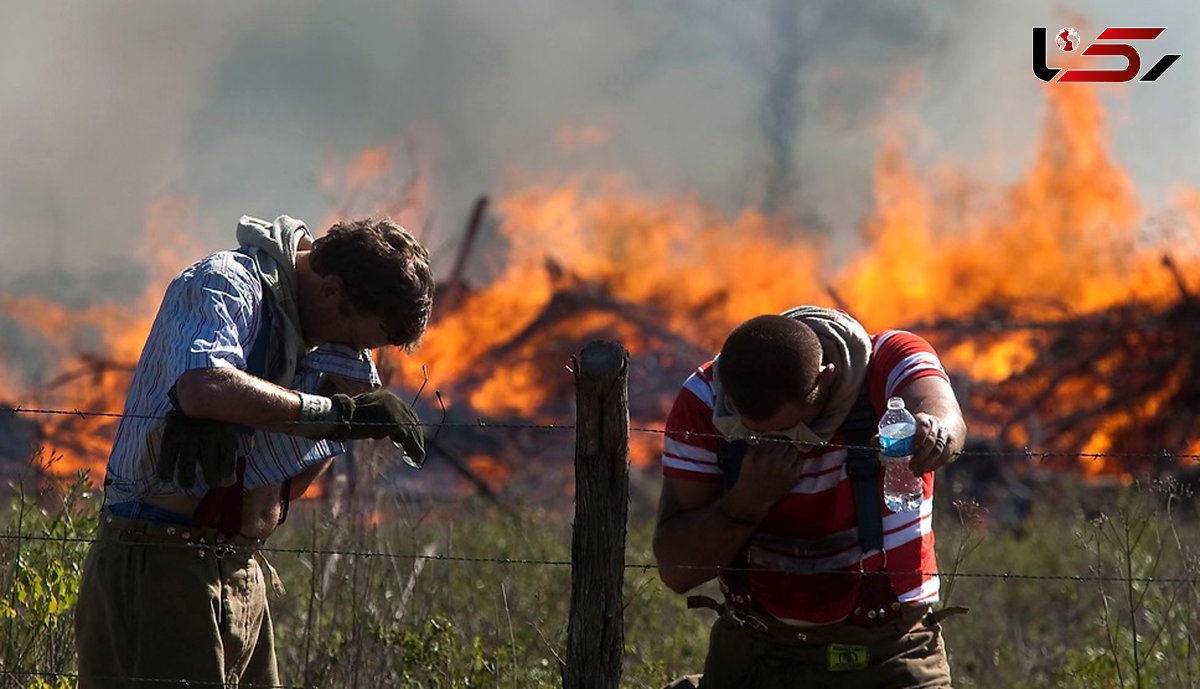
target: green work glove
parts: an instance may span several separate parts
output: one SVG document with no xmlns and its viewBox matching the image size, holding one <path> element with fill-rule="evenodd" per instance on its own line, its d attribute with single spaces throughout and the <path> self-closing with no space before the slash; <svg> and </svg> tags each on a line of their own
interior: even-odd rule
<svg viewBox="0 0 1200 689">
<path fill-rule="evenodd" d="M 237 437 L 230 424 L 216 421 L 192 418 L 177 410 L 173 410 L 167 414 L 157 469 L 158 477 L 163 482 L 174 482 L 186 490 L 195 484 L 197 465 L 202 470 L 205 481 L 209 487 L 231 486 L 236 480 Z"/>
<path fill-rule="evenodd" d="M 425 458 L 425 447 L 423 431 L 418 418 L 411 406 L 389 391 L 377 390 L 350 397 L 344 394 L 331 395 L 332 409 L 338 420 L 333 431 L 325 437 L 334 440 L 373 438 L 389 438 L 400 446 L 417 467 L 421 466 Z"/>
</svg>

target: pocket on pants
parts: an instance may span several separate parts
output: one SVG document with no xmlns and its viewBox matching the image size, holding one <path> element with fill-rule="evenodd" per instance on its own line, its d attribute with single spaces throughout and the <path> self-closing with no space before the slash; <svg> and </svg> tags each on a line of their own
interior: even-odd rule
<svg viewBox="0 0 1200 689">
<path fill-rule="evenodd" d="M 226 661 L 226 673 L 239 674 L 253 655 L 266 614 L 267 598 L 262 576 L 256 561 L 248 559 L 222 562 L 221 623 L 221 632 Z"/>
</svg>

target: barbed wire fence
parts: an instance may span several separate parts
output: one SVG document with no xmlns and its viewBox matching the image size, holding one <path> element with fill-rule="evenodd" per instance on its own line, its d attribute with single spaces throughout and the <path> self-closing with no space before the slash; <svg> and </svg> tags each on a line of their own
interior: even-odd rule
<svg viewBox="0 0 1200 689">
<path fill-rule="evenodd" d="M 1200 453 L 1166 448 L 1144 452 L 1100 451 L 1041 450 L 1026 446 L 1019 449 L 997 450 L 960 450 L 955 457 L 1021 458 L 1031 460 L 1043 460 L 1057 458 L 1088 460 L 1115 459 L 1163 459 L 1200 462 Z M 577 425 L 569 423 L 536 423 L 488 420 L 480 418 L 473 422 L 425 422 L 408 424 L 437 430 L 447 429 L 577 431 Z M 157 414 L 138 414 L 118 412 L 103 412 L 74 409 L 53 409 L 18 406 L 14 407 L 0 405 L 0 413 L 16 414 L 165 420 L 165 416 Z M 663 428 L 631 426 L 628 432 L 663 436 L 668 435 L 692 438 L 721 438 L 726 437 L 717 433 L 689 432 L 669 432 Z M 754 442 L 802 445 L 803 441 L 767 436 L 749 436 Z M 830 442 L 821 444 L 822 449 L 865 449 L 876 451 L 878 447 Z M 290 421 L 280 425 L 296 426 L 321 422 Z M 372 425 L 367 421 L 359 425 Z"/>
<path fill-rule="evenodd" d="M 398 553 L 387 551 L 331 549 L 327 548 L 289 548 L 262 546 L 254 550 L 269 555 L 283 555 L 334 556 L 386 560 L 443 562 L 469 564 L 493 564 L 507 566 L 528 566 L 571 567 L 578 564 L 568 559 L 552 559 L 497 556 L 470 556 L 418 553 Z M 1005 581 L 1095 583 L 1179 584 L 1200 585 L 1200 577 L 1102 575 L 1098 574 L 1054 574 L 1026 573 L 1015 571 L 992 572 L 932 571 L 916 570 L 890 570 L 891 574 L 959 579 L 985 579 Z M 102 541 L 93 538 L 52 536 L 33 534 L 0 534 L 0 542 L 34 542 L 79 545 L 91 545 Z M 849 570 L 815 573 L 794 571 L 763 566 L 747 567 L 725 566 L 722 571 L 789 574 L 795 576 L 835 576 L 858 577 L 862 572 Z M 193 551 L 222 552 L 222 545 L 194 542 L 142 544 L 165 549 L 182 549 Z M 658 568 L 657 562 L 622 562 L 621 569 L 648 573 Z M 676 565 L 677 569 L 713 569 L 707 565 Z"/>
<path fill-rule="evenodd" d="M 569 655 L 562 670 L 564 688 L 616 687 L 620 677 L 622 593 L 622 573 L 631 570 L 647 573 L 657 569 L 655 562 L 625 561 L 624 505 L 628 502 L 628 484 L 609 480 L 628 471 L 628 436 L 633 433 L 666 435 L 666 429 L 628 426 L 628 401 L 624 375 L 628 358 L 624 358 L 616 371 L 608 370 L 604 384 L 592 384 L 591 400 L 580 400 L 580 417 L 576 424 L 491 422 L 480 419 L 473 423 L 420 424 L 431 428 L 507 429 L 576 433 L 576 515 L 571 559 L 494 556 L 469 556 L 423 552 L 402 553 L 356 548 L 289 548 L 265 546 L 257 549 L 269 555 L 323 556 L 397 561 L 572 568 L 572 602 L 568 636 Z M 1200 585 L 1200 577 L 1122 574 L 1009 571 L 955 571 L 906 571 L 892 574 L 1008 582 L 1047 582 L 1138 585 Z M 1165 459 L 1179 462 L 1200 460 L 1200 454 L 1168 448 L 1150 452 L 1073 452 L 1025 447 L 1018 450 L 963 450 L 957 457 L 984 456 L 1042 461 L 1058 457 L 1085 460 L 1119 459 Z M 20 532 L 0 535 L 0 543 L 34 543 L 89 546 L 99 539 Z M 161 418 L 153 415 L 15 406 L 0 408 L 0 413 L 110 417 Z M 24 680 L 51 679 L 80 680 L 79 674 L 69 671 L 0 669 L 0 677 Z M 158 547 L 215 550 L 217 544 L 183 542 L 154 544 Z M 196 687 L 221 683 L 189 680 L 153 680 L 157 683 Z M 598 618 L 610 620 L 614 626 L 606 633 L 596 634 Z M 795 442 L 768 437 L 755 437 L 757 442 Z M 851 449 L 858 446 L 829 443 L 827 449 Z M 577 543 L 591 539 L 593 545 L 580 551 Z M 592 593 L 577 600 L 575 592 L 586 589 Z M 613 529 L 613 514 L 619 515 L 620 529 Z M 584 585 L 576 580 L 576 575 L 593 579 Z M 295 683 L 257 686 L 301 687 Z M 785 571 L 754 567 L 745 571 Z M 576 363 L 577 383 L 584 368 Z M 141 681 L 145 678 L 123 677 L 124 681 Z M 839 574 L 859 576 L 859 572 L 846 571 Z M 604 354 L 609 365 L 614 352 Z M 702 432 L 682 435 L 706 437 Z"/>
<path fill-rule="evenodd" d="M 573 561 L 504 557 L 474 557 L 432 554 L 353 550 L 298 548 L 279 548 L 265 545 L 258 549 L 265 553 L 299 555 L 333 555 L 351 557 L 511 565 L 528 565 L 570 567 Z M 1192 453 L 1163 448 L 1157 451 L 1135 452 L 1093 452 L 1033 449 L 1026 447 L 1012 450 L 960 450 L 955 458 L 983 457 L 1016 458 L 1037 461 L 1055 458 L 1073 458 L 1081 460 L 1124 459 L 1167 459 L 1181 461 L 1200 461 L 1200 453 Z M 1200 578 L 1183 578 L 1128 577 L 1070 574 L 1035 574 L 1011 572 L 927 572 L 915 570 L 897 573 L 931 576 L 1010 580 L 1139 583 L 1176 583 L 1199 584 Z M 570 423 L 530 423 L 479 419 L 474 422 L 457 422 L 421 423 L 416 425 L 437 429 L 495 429 L 561 431 L 576 431 L 577 425 Z M 114 418 L 165 419 L 163 415 L 15 406 L 0 406 L 0 413 Z M 0 541 L 26 541 L 91 545 L 99 541 L 93 538 L 49 536 L 34 534 L 0 534 Z M 663 428 L 630 426 L 628 432 L 665 436 L 669 433 Z M 656 568 L 658 564 L 650 562 L 627 562 L 622 565 L 625 569 L 648 571 Z M 874 450 L 878 448 L 829 442 L 820 447 L 835 450 L 865 449 Z M 184 543 L 162 543 L 159 547 L 180 547 L 196 549 L 213 549 L 215 545 Z M 766 436 L 752 438 L 755 442 L 803 444 L 799 441 Z M 720 434 L 686 432 L 671 434 L 683 437 L 722 438 Z M 768 568 L 758 567 L 744 571 L 773 571 Z M 738 571 L 737 567 L 726 567 L 730 571 Z M 306 422 L 296 421 L 291 425 L 300 425 Z M 857 572 L 844 572 L 855 577 Z"/>
</svg>

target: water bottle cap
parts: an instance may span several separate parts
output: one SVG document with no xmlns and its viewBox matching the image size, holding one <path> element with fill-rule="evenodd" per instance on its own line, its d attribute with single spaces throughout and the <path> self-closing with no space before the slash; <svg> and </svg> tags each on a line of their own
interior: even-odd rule
<svg viewBox="0 0 1200 689">
<path fill-rule="evenodd" d="M 903 399 L 899 397 L 890 397 L 887 402 L 887 409 L 901 409 L 905 408 L 905 404 Z"/>
</svg>

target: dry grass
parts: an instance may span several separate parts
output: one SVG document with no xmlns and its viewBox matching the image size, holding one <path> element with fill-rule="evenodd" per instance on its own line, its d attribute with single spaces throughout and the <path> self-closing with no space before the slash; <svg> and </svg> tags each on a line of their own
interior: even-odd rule
<svg viewBox="0 0 1200 689">
<path fill-rule="evenodd" d="M 270 557 L 288 587 L 288 595 L 271 602 L 284 681 L 308 687 L 558 687 L 567 624 L 570 574 L 565 562 L 570 554 L 570 518 L 523 504 L 507 510 L 472 502 L 437 508 L 412 502 L 385 501 L 376 517 L 343 499 L 301 503 L 273 542 Z M 1089 510 L 1090 492 L 1069 482 L 1042 499 L 1019 531 L 990 526 L 987 512 L 968 502 L 939 502 L 938 529 L 945 602 L 971 607 L 970 614 L 946 620 L 945 631 L 958 687 L 1192 687 L 1200 680 L 1200 660 L 1192 643 L 1200 629 L 1195 579 L 1200 575 L 1196 520 L 1179 509 L 1192 502 L 1174 485 L 1142 486 L 1119 492 Z M 70 610 L 86 543 L 92 531 L 97 500 L 82 481 L 71 485 L 48 484 L 14 493 L 0 513 L 0 586 L 7 593 L 0 603 L 0 658 L 3 687 L 73 686 L 69 674 L 74 672 Z M 631 566 L 626 571 L 626 662 L 623 687 L 659 687 L 670 678 L 701 669 L 711 614 L 686 610 L 682 598 L 664 589 L 653 570 Z M 634 495 L 626 563 L 650 563 L 651 500 Z"/>
</svg>

